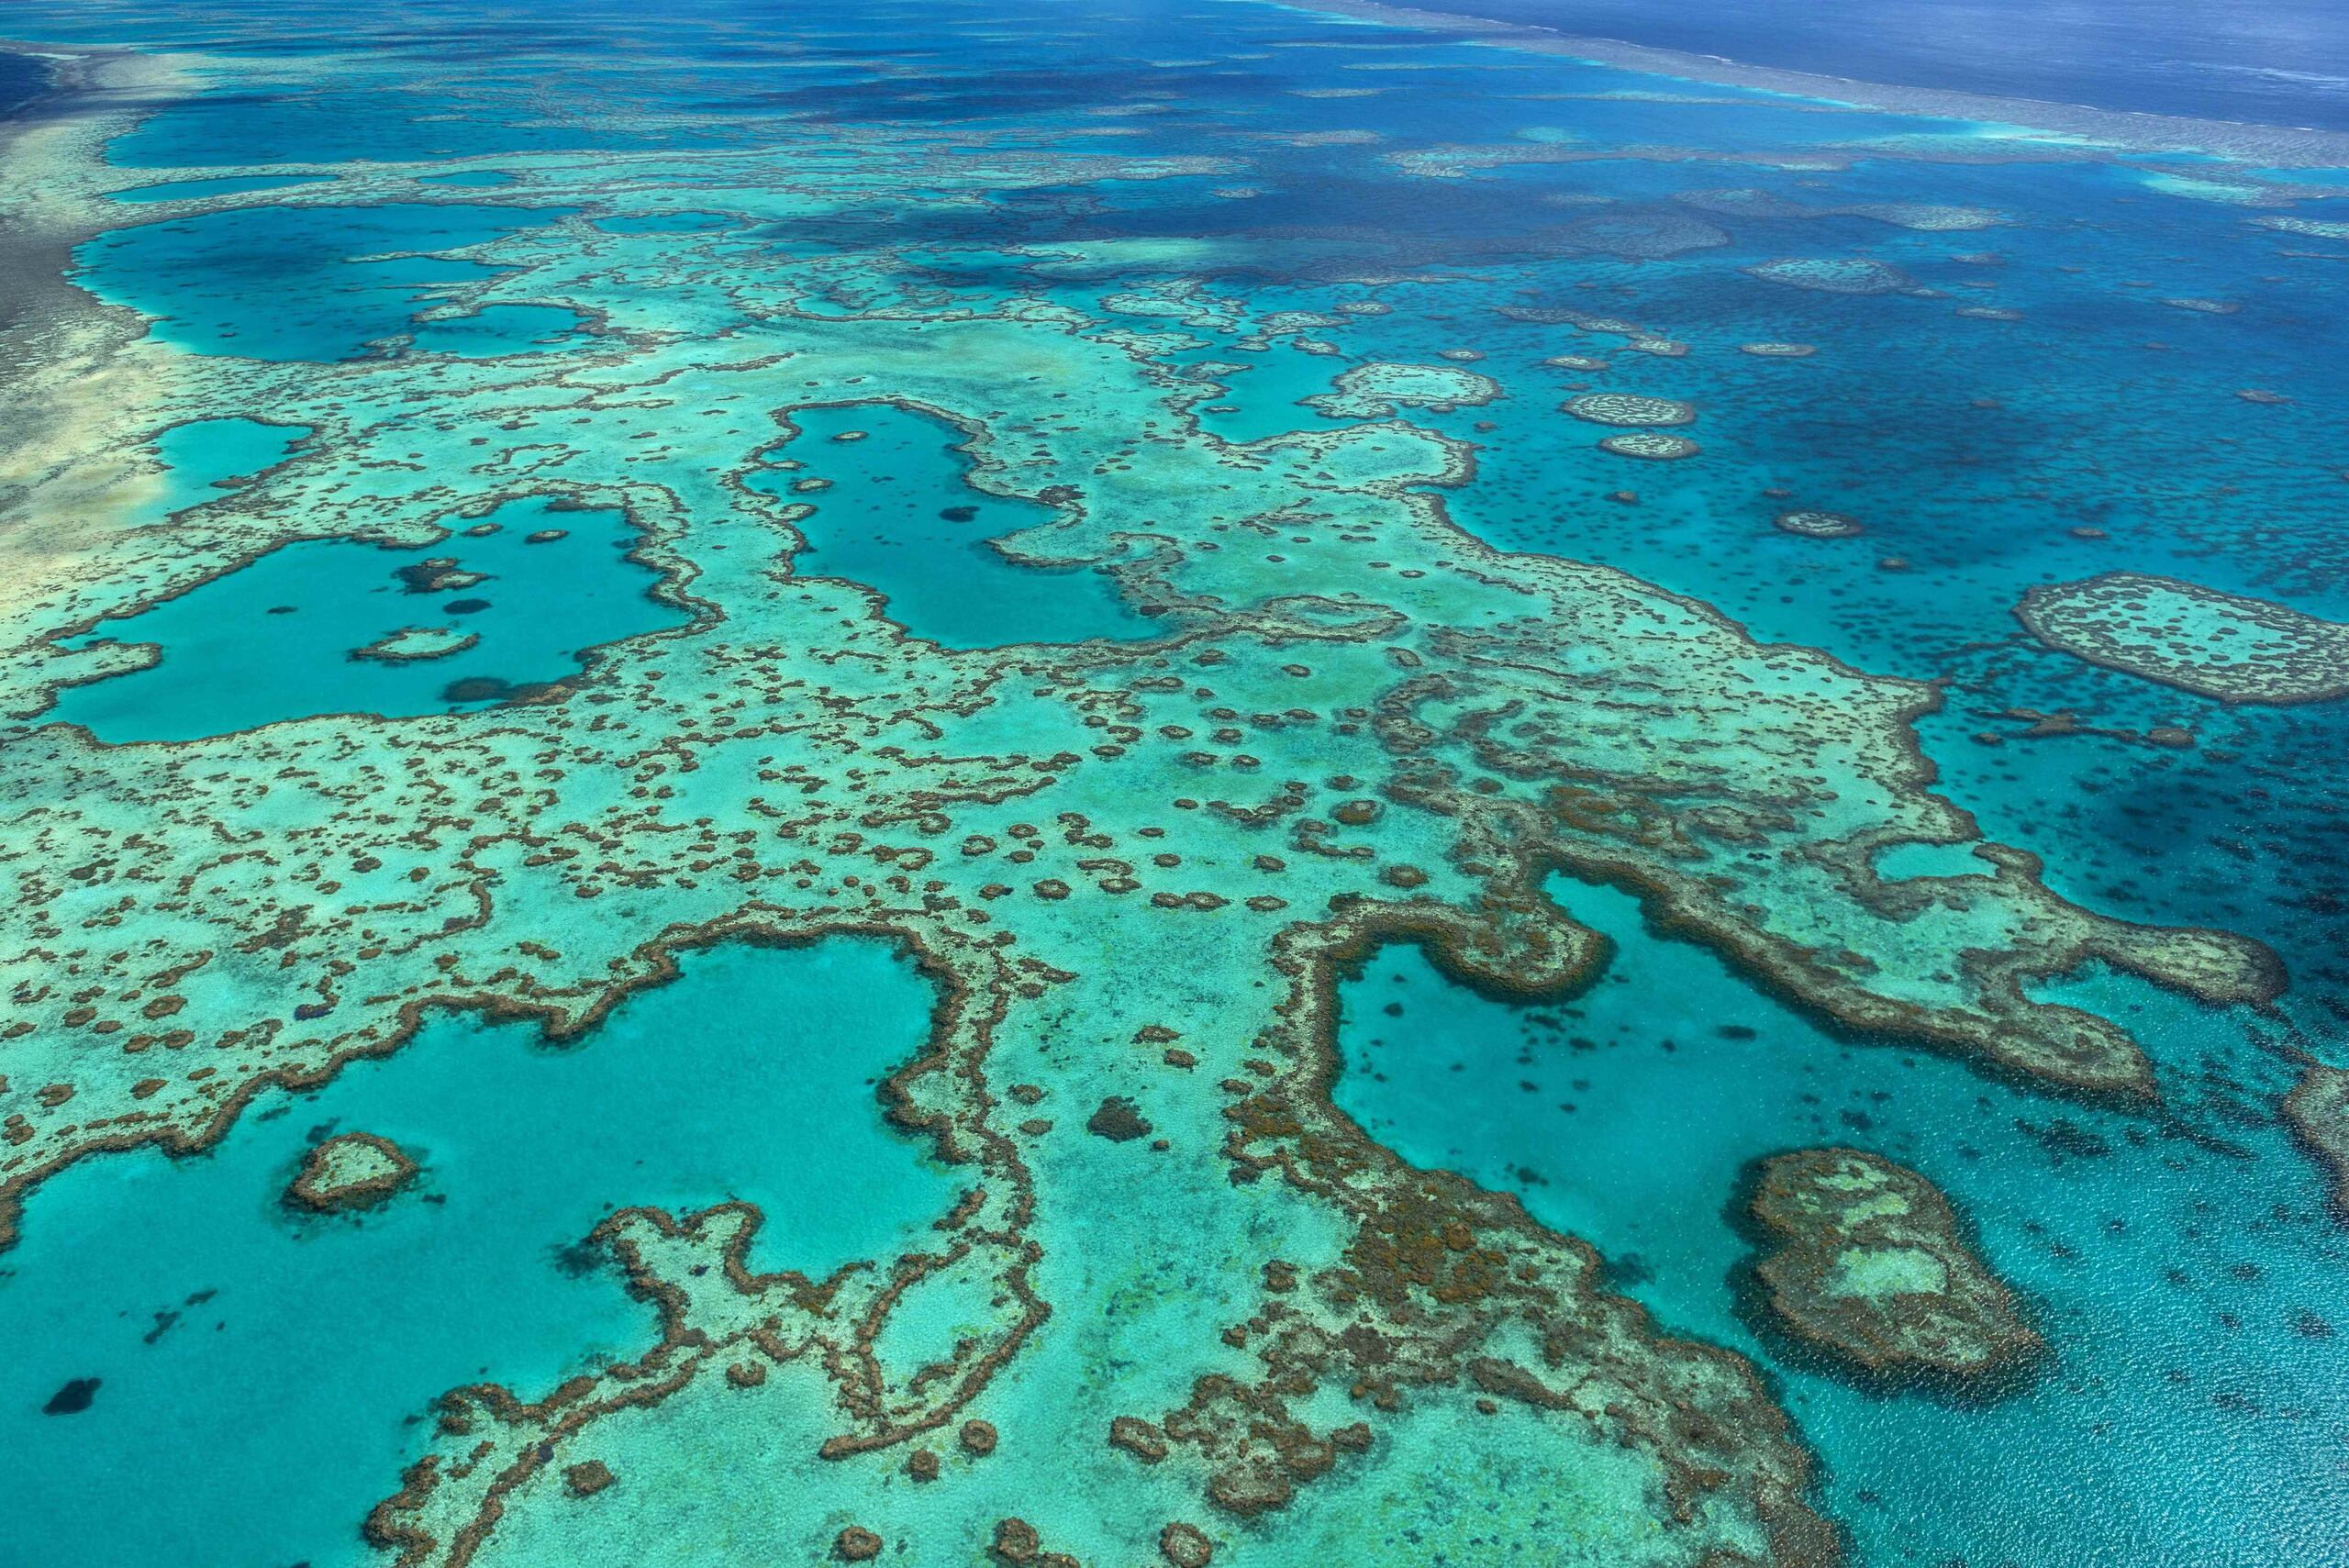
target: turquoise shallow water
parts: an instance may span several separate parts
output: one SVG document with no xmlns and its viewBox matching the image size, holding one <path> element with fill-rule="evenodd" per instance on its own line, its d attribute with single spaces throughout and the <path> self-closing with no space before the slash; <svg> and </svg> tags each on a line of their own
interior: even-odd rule
<svg viewBox="0 0 2349 1568">
<path fill-rule="evenodd" d="M 657 575 L 628 555 L 639 541 L 617 514 L 523 500 L 497 508 L 477 521 L 452 520 L 451 538 L 424 549 L 398 550 L 346 539 L 300 540 L 134 617 L 102 623 L 77 641 L 150 641 L 161 651 L 154 665 L 64 690 L 49 717 L 84 725 L 105 741 L 184 740 L 338 711 L 402 717 L 476 707 L 573 677 L 599 646 L 687 619 L 685 613 L 650 596 Z M 361 657 L 362 652 L 409 627 L 475 639 L 457 651 L 422 658 Z M 430 562 L 480 580 L 444 584 Z"/>
<path fill-rule="evenodd" d="M 815 508 L 798 527 L 809 542 L 797 569 L 814 574 L 841 576 L 872 586 L 886 596 L 885 613 L 914 635 L 953 648 L 1144 638 L 1156 629 L 1127 606 L 1105 575 L 1090 569 L 1051 566 L 1049 538 L 1032 545 L 1043 563 L 1012 562 L 991 541 L 1053 520 L 1048 508 L 975 489 L 967 481 L 966 435 L 932 417 L 886 404 L 796 408 L 787 415 L 800 433 L 770 451 L 743 482 L 759 493 Z"/>
<path fill-rule="evenodd" d="M 199 199 L 287 188 L 321 182 L 324 176 L 279 176 L 261 174 L 167 182 L 132 187 L 113 193 L 113 199 L 133 205 Z"/>
<path fill-rule="evenodd" d="M 166 470 L 164 496 L 157 510 L 159 522 L 185 508 L 220 498 L 285 458 L 308 428 L 238 417 L 188 421 L 160 432 L 154 442 L 155 454 Z"/>
<path fill-rule="evenodd" d="M 243 207 L 119 230 L 91 243 L 79 256 L 84 285 L 110 298 L 119 279 L 130 302 L 160 319 L 157 332 L 172 344 L 198 352 L 288 360 L 355 358 L 381 350 L 385 339 L 406 335 L 417 308 L 463 285 L 492 281 L 498 268 L 447 255 L 552 219 L 559 212 L 414 202 L 360 207 Z M 428 335 L 414 347 L 486 355 L 529 351 L 548 332 L 551 316 L 573 326 L 571 313 L 541 309 L 499 331 L 495 325 L 437 343 Z"/>
<path fill-rule="evenodd" d="M 0 1270 L 0 1328 L 12 1350 L 0 1376 L 0 1437 L 9 1454 L 7 1562 L 289 1568 L 366 1561 L 357 1522 L 427 1440 L 431 1405 L 443 1390 L 494 1375 L 535 1399 L 574 1371 L 642 1351 L 657 1324 L 586 1234 L 615 1207 L 651 1204 L 680 1213 L 740 1197 L 769 1216 L 745 1260 L 753 1270 L 798 1269 L 817 1278 L 853 1258 L 895 1247 L 954 1198 L 952 1176 L 883 1120 L 874 1085 L 919 1052 L 933 994 L 885 944 L 842 940 L 807 949 L 725 948 L 685 956 L 681 979 L 633 997 L 581 1042 L 550 1047 L 531 1026 L 438 1018 L 395 1057 L 356 1064 L 317 1093 L 267 1093 L 217 1149 L 176 1162 L 152 1151 L 85 1165 L 37 1195 Z M 377 1208 L 353 1216 L 297 1217 L 280 1199 L 310 1144 L 348 1130 L 391 1138 L 422 1166 L 417 1181 Z M 125 1506 L 132 1476 L 172 1479 L 170 1507 Z M 42 1407 L 73 1379 L 98 1380 L 86 1410 L 47 1416 Z"/>
</svg>

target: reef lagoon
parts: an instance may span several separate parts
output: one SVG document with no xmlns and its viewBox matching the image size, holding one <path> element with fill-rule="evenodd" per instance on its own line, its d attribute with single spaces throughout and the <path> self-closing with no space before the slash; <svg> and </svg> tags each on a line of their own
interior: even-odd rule
<svg viewBox="0 0 2349 1568">
<path fill-rule="evenodd" d="M 2349 1562 L 2349 141 L 2321 69 L 2219 15 L 2120 6 L 2057 30 L 2124 49 L 1946 47 L 1996 7 L 1885 6 L 1835 49 L 1805 18 L 1687 9 L 1598 44 L 1607 6 L 1475 19 L 1341 1 L 452 5 L 18 0 L 1 41 L 0 866 L 0 1563 L 8 1568 L 768 1568 L 785 1563 L 1208 1568 L 2311 1568 Z"/>
</svg>

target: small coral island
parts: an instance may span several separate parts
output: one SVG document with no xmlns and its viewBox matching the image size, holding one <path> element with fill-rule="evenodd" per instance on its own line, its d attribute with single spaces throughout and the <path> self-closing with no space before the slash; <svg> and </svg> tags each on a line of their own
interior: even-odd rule
<svg viewBox="0 0 2349 1568">
<path fill-rule="evenodd" d="M 353 651 L 352 658 L 394 662 L 419 661 L 448 657 L 469 651 L 480 641 L 478 634 L 450 627 L 428 626 L 403 627 Z"/>
<path fill-rule="evenodd" d="M 1564 411 L 1581 420 L 1610 426 L 1639 427 L 1675 427 L 1694 422 L 1698 413 L 1692 405 L 1676 399 L 1622 393 L 1594 393 L 1575 397 L 1561 406 Z"/>
<path fill-rule="evenodd" d="M 1814 510 L 1799 510 L 1783 513 L 1775 519 L 1775 526 L 1784 531 L 1804 537 L 1817 539 L 1840 539 L 1856 536 L 1865 531 L 1860 523 L 1841 514 Z"/>
<path fill-rule="evenodd" d="M 1401 407 L 1425 408 L 1432 412 L 1449 412 L 1460 407 L 1488 404 L 1503 395 L 1500 385 L 1486 376 L 1454 367 L 1379 361 L 1357 366 L 1336 377 L 1334 392 L 1303 399 L 1306 405 L 1332 418 L 1379 418 L 1392 417 Z"/>
<path fill-rule="evenodd" d="M 2043 1341 L 2021 1318 L 2013 1295 L 1965 1242 L 1949 1200 L 1920 1174 L 1875 1155 L 1840 1147 L 1793 1151 L 1764 1161 L 1756 1172 L 1747 1211 L 1757 1230 L 1776 1246 L 1753 1268 L 1774 1324 L 1844 1369 L 1874 1381 L 1930 1381 L 1963 1385 L 2020 1369 L 2044 1351 Z"/>
<path fill-rule="evenodd" d="M 1605 437 L 1598 443 L 1601 450 L 1616 455 L 1652 461 L 1675 461 L 1697 455 L 1700 449 L 1698 443 L 1686 438 L 1656 430 L 1640 430 Z"/>
<path fill-rule="evenodd" d="M 371 1207 L 384 1201 L 412 1181 L 418 1168 L 415 1161 L 392 1141 L 370 1133 L 353 1132 L 328 1139 L 312 1148 L 285 1195 L 290 1206 L 319 1213 L 347 1212 Z"/>
</svg>

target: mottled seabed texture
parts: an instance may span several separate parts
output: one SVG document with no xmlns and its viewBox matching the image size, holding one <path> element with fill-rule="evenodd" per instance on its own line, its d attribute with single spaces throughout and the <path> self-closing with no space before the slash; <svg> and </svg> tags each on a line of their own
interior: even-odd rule
<svg viewBox="0 0 2349 1568">
<path fill-rule="evenodd" d="M 90 1565 L 1385 1564 L 2304 1567 L 2349 1562 L 2349 883 L 2338 784 L 2349 755 L 2349 154 L 2310 137 L 1951 119 L 1605 67 L 1520 41 L 1235 2 L 209 6 L 33 0 L 10 6 L 5 129 L 0 485 L 0 1562 Z"/>
</svg>

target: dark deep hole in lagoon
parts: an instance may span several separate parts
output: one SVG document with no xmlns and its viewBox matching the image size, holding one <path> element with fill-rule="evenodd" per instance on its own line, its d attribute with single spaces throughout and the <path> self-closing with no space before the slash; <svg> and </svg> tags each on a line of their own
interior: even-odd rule
<svg viewBox="0 0 2349 1568">
<path fill-rule="evenodd" d="M 90 1408 L 102 1380 L 96 1377 L 76 1377 L 66 1382 L 43 1406 L 43 1413 L 51 1416 L 78 1414 Z"/>
</svg>

